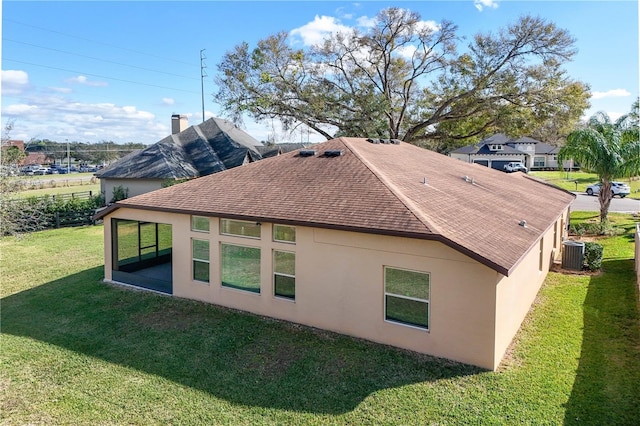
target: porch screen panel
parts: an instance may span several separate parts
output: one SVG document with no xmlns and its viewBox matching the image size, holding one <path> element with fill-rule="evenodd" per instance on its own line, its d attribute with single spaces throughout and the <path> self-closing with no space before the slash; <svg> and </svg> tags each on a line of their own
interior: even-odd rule
<svg viewBox="0 0 640 426">
<path fill-rule="evenodd" d="M 139 250 L 138 241 L 139 243 L 138 232 L 138 221 L 116 220 L 117 246 L 117 262 L 119 266 L 138 262 Z"/>
<path fill-rule="evenodd" d="M 157 235 L 156 233 L 157 229 L 155 223 L 140 223 L 140 252 L 141 260 L 145 260 L 153 258 L 157 256 Z"/>
<path fill-rule="evenodd" d="M 158 247 L 159 255 L 162 255 L 171 253 L 172 247 L 172 226 L 168 224 L 158 223 Z"/>
</svg>

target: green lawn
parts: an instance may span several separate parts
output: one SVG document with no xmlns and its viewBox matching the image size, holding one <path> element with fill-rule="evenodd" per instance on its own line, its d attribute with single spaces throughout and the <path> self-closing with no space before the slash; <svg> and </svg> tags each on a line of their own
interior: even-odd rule
<svg viewBox="0 0 640 426">
<path fill-rule="evenodd" d="M 102 226 L 45 231 L 17 238 L 0 238 L 0 251 L 2 350 L 0 354 L 0 404 L 2 424 L 158 424 L 320 424 L 557 425 L 635 425 L 640 411 L 640 320 L 633 262 L 633 246 L 630 233 L 600 241 L 605 245 L 604 273 L 595 276 L 550 274 L 499 372 L 488 372 L 477 368 L 196 302 L 103 285 Z M 609 215 L 628 232 L 634 227 L 631 216 Z M 591 215 L 576 216 L 576 220 L 590 220 Z"/>
<path fill-rule="evenodd" d="M 571 191 L 585 192 L 588 185 L 598 182 L 599 180 L 596 174 L 583 172 L 547 171 L 533 171 L 529 173 L 532 176 L 537 177 L 562 188 Z M 631 179 L 616 179 L 625 182 L 629 184 L 631 191 L 629 198 L 640 199 L 640 180 L 635 178 Z"/>
</svg>

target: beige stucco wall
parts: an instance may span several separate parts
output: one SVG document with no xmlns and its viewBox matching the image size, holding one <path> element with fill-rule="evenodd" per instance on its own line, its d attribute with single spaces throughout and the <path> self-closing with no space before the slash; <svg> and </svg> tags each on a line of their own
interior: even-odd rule
<svg viewBox="0 0 640 426">
<path fill-rule="evenodd" d="M 162 188 L 162 184 L 163 180 L 159 179 L 125 179 L 103 178 L 100 181 L 101 193 L 105 195 L 105 200 L 108 202 L 113 198 L 113 189 L 118 186 L 123 186 L 124 188 L 128 188 L 128 197 L 136 196 Z"/>
<path fill-rule="evenodd" d="M 539 255 L 536 248 L 523 262 L 523 267 L 507 279 L 493 270 L 438 242 L 296 226 L 296 244 L 272 242 L 272 224 L 263 223 L 261 240 L 222 235 L 218 234 L 219 222 L 217 218 L 210 218 L 210 234 L 190 231 L 190 216 L 156 212 L 149 212 L 120 208 L 105 219 L 105 279 L 111 280 L 110 218 L 114 217 L 171 224 L 173 236 L 173 291 L 175 296 L 203 301 L 337 332 L 369 340 L 493 369 L 497 367 L 507 346 L 518 329 L 546 273 L 538 271 Z M 386 321 L 384 317 L 384 266 L 427 272 L 430 276 L 430 330 L 426 330 Z M 261 248 L 261 295 L 223 287 L 220 282 L 220 242 Z M 273 296 L 272 250 L 292 251 L 296 253 L 296 301 Z M 211 261 L 210 268 L 211 282 L 207 284 L 191 280 L 191 238 L 210 239 Z M 548 236 L 552 229 L 545 236 L 545 272 L 550 261 L 552 243 Z"/>
<path fill-rule="evenodd" d="M 498 365 L 532 305 L 543 282 L 553 262 L 561 259 L 562 242 L 566 236 L 566 228 L 569 213 L 568 208 L 545 233 L 535 248 L 528 253 L 512 274 L 508 277 L 501 276 L 497 284 L 496 311 L 496 349 L 494 363 Z"/>
</svg>

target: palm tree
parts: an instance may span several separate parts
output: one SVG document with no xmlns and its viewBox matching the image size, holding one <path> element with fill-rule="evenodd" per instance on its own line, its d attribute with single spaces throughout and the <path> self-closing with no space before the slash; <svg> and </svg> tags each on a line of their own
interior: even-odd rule
<svg viewBox="0 0 640 426">
<path fill-rule="evenodd" d="M 613 123 L 605 112 L 598 112 L 589 119 L 585 128 L 573 131 L 568 135 L 566 144 L 559 151 L 558 158 L 560 165 L 566 160 L 572 159 L 580 164 L 585 170 L 596 173 L 602 182 L 602 186 L 598 196 L 600 204 L 600 222 L 606 222 L 611 200 L 613 196 L 611 190 L 611 181 L 617 178 L 630 177 L 640 174 L 640 142 L 637 117 L 637 110 L 631 113 L 623 116 Z M 637 109 L 637 102 L 633 107 Z"/>
</svg>

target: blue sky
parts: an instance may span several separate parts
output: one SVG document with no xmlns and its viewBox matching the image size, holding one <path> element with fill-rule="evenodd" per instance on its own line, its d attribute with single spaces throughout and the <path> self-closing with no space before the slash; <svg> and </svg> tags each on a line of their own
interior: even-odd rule
<svg viewBox="0 0 640 426">
<path fill-rule="evenodd" d="M 200 50 L 205 49 L 204 105 L 206 118 L 221 115 L 220 107 L 214 101 L 216 66 L 226 51 L 245 40 L 253 47 L 258 40 L 279 31 L 288 31 L 299 45 L 317 40 L 329 32 L 359 25 L 386 7 L 403 7 L 420 13 L 425 21 L 449 20 L 458 25 L 458 35 L 469 37 L 476 33 L 491 31 L 515 22 L 523 14 L 538 15 L 569 31 L 577 41 L 578 55 L 565 67 L 571 77 L 589 84 L 592 91 L 591 107 L 585 115 L 604 110 L 614 119 L 628 112 L 639 93 L 638 40 L 638 2 L 633 0 L 617 1 L 519 1 L 469 0 L 447 1 L 366 1 L 354 2 L 332 1 L 195 1 L 191 2 L 155 1 L 51 1 L 39 2 L 2 1 L 2 126 L 14 119 L 13 139 L 44 139 L 89 142 L 101 141 L 155 143 L 170 133 L 170 116 L 176 113 L 188 115 L 190 125 L 202 121 Z M 275 125 L 254 123 L 247 120 L 244 128 L 258 140 L 264 140 L 274 131 L 278 141 L 322 140 L 307 134 L 286 135 Z"/>
</svg>

